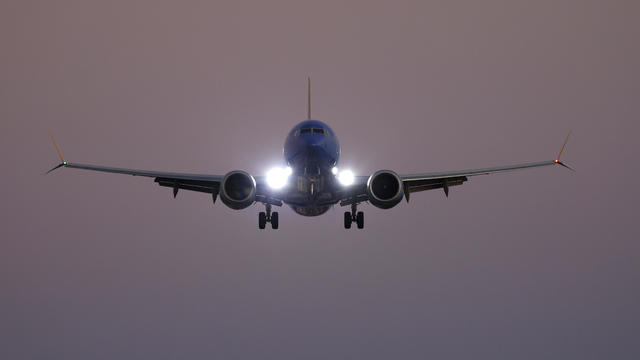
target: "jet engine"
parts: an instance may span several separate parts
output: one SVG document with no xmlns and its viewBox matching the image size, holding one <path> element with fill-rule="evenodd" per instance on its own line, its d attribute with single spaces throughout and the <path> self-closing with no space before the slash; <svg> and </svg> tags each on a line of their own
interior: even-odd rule
<svg viewBox="0 0 640 360">
<path fill-rule="evenodd" d="M 253 204 L 255 200 L 256 190 L 256 184 L 255 180 L 251 175 L 244 171 L 238 170 L 229 172 L 225 175 L 220 185 L 220 197 L 223 203 L 230 208 L 237 210 L 243 209 Z"/>
<path fill-rule="evenodd" d="M 379 170 L 370 176 L 367 182 L 367 186 L 366 191 L 369 198 L 369 202 L 378 208 L 387 209 L 394 207 L 401 201 L 404 195 L 403 183 L 400 177 L 394 172 L 390 170 Z"/>
</svg>

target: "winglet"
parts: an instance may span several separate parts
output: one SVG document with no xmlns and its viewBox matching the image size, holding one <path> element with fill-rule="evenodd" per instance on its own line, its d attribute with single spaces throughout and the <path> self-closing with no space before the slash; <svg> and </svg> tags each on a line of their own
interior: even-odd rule
<svg viewBox="0 0 640 360">
<path fill-rule="evenodd" d="M 56 149 L 58 153 L 61 163 L 48 171 L 45 173 L 47 174 L 63 166 L 66 166 L 67 164 L 62 155 L 61 151 L 58 146 L 52 134 L 51 133 L 49 134 Z"/>
<path fill-rule="evenodd" d="M 563 152 L 565 148 L 572 131 L 569 131 L 569 132 L 564 141 L 560 151 L 558 155 L 554 161 L 555 163 L 560 165 L 570 170 L 575 171 L 575 170 L 560 161 Z"/>
<path fill-rule="evenodd" d="M 311 81 L 310 77 L 307 78 L 308 82 L 308 120 L 311 120 L 312 118 L 312 110 L 311 91 Z"/>
</svg>

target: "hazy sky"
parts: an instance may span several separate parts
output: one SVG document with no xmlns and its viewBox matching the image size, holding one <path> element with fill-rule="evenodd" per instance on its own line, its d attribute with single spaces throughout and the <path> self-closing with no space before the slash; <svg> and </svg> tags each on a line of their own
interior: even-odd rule
<svg viewBox="0 0 640 360">
<path fill-rule="evenodd" d="M 640 1 L 171 1 L 3 1 L 0 5 L 0 153 L 4 162 L 0 191 L 0 358 L 5 359 L 237 359 L 262 358 L 343 359 L 506 358 L 529 359 L 637 359 L 640 354 L 640 233 L 638 229 L 640 98 Z M 341 165 L 365 176 L 384 167 L 401 173 L 458 169 L 553 159 L 569 129 L 575 130 L 563 157 L 577 172 L 554 167 L 472 178 L 445 198 L 441 190 L 421 193 L 387 211 L 365 204 L 366 230 L 344 230 L 339 206 L 318 218 L 304 218 L 283 207 L 278 231 L 258 231 L 257 215 L 262 205 L 236 212 L 200 193 L 179 192 L 177 199 L 150 179 L 65 169 L 42 175 L 59 161 L 47 133 L 53 130 L 67 160 L 135 168 L 218 173 L 240 168 L 261 176 L 270 166 L 281 164 L 284 136 L 306 113 L 305 76 L 313 77 L 314 115 L 334 128 L 342 144 Z"/>
</svg>

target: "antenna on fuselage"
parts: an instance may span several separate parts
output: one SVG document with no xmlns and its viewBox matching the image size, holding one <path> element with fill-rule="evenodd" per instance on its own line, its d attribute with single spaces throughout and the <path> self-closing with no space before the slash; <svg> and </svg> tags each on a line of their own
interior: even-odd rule
<svg viewBox="0 0 640 360">
<path fill-rule="evenodd" d="M 308 79 L 308 120 L 311 120 L 312 118 L 312 109 L 311 90 L 311 81 L 309 76 Z"/>
</svg>

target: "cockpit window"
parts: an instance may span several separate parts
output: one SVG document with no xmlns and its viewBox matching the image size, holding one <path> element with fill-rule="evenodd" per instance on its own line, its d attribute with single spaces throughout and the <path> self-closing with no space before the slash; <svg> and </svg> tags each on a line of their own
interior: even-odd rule
<svg viewBox="0 0 640 360">
<path fill-rule="evenodd" d="M 302 134 L 312 134 L 310 133 L 316 134 L 320 134 L 329 135 L 329 131 L 324 129 L 325 128 L 303 128 L 297 131 L 296 130 L 295 136 L 298 136 Z"/>
</svg>

